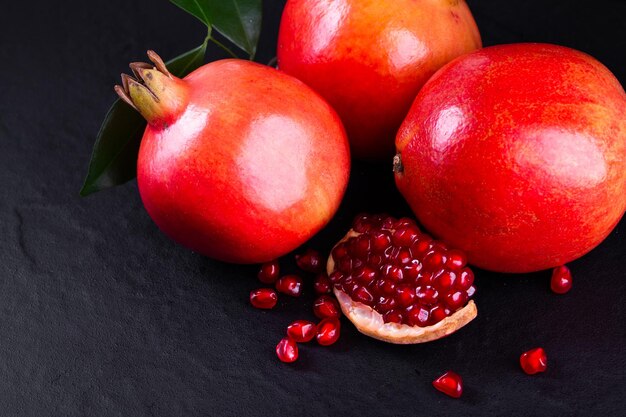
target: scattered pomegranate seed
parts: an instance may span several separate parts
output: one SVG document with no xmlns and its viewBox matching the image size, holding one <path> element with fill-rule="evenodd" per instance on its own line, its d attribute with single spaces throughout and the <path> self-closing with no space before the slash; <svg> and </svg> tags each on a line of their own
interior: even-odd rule
<svg viewBox="0 0 626 417">
<path fill-rule="evenodd" d="M 567 266 L 563 265 L 553 269 L 551 280 L 551 290 L 555 293 L 560 294 L 564 294 L 568 292 L 572 287 L 572 277 L 571 272 Z"/>
<path fill-rule="evenodd" d="M 436 389 L 445 394 L 451 397 L 456 398 L 460 398 L 462 394 L 463 390 L 463 384 L 461 376 L 456 373 L 452 371 L 448 371 L 433 381 L 433 385 Z"/>
<path fill-rule="evenodd" d="M 467 266 L 467 257 L 464 252 L 446 247 L 442 242 L 434 241 L 429 235 L 423 234 L 413 220 L 404 218 L 398 220 L 386 215 L 360 215 L 353 223 L 353 230 L 361 234 L 347 239 L 336 246 L 331 253 L 335 266 L 329 277 L 334 286 L 350 296 L 353 300 L 368 305 L 383 316 L 384 321 L 424 327 L 433 325 L 463 308 L 475 292 L 473 272 Z"/>
<path fill-rule="evenodd" d="M 298 356 L 298 347 L 296 342 L 293 338 L 289 337 L 285 337 L 280 341 L 276 347 L 276 353 L 279 359 L 283 362 L 287 363 L 291 363 L 297 360 Z"/>
<path fill-rule="evenodd" d="M 547 356 L 543 348 L 539 347 L 540 348 L 535 348 L 523 353 L 520 357 L 520 364 L 522 368 L 525 373 L 530 375 L 546 371 L 547 367 Z"/>
<path fill-rule="evenodd" d="M 296 275 L 285 275 L 277 280 L 275 285 L 278 292 L 294 297 L 300 296 L 302 289 L 303 283 L 302 278 Z"/>
<path fill-rule="evenodd" d="M 306 272 L 315 273 L 319 273 L 323 271 L 324 265 L 321 256 L 318 251 L 311 249 L 307 249 L 304 254 L 296 255 L 296 262 L 299 268 Z"/>
<path fill-rule="evenodd" d="M 280 270 L 278 260 L 273 261 L 269 262 L 262 265 L 258 273 L 258 279 L 263 283 L 268 284 L 272 284 L 278 279 Z"/>
<path fill-rule="evenodd" d="M 265 288 L 255 290 L 251 291 L 250 296 L 250 301 L 253 306 L 260 309 L 271 309 L 275 307 L 277 303 L 278 298 L 277 294 L 273 289 Z"/>
<path fill-rule="evenodd" d="M 320 295 L 327 294 L 331 293 L 332 289 L 332 283 L 329 277 L 325 273 L 321 273 L 316 276 L 314 283 L 314 290 L 316 294 Z"/>
<path fill-rule="evenodd" d="M 317 329 L 317 336 L 316 334 L 317 341 L 320 345 L 325 346 L 331 345 L 337 341 L 339 337 L 340 333 L 340 323 L 338 319 L 333 317 L 329 317 L 324 319 L 318 324 Z"/>
<path fill-rule="evenodd" d="M 316 336 L 317 332 L 317 327 L 315 323 L 309 321 L 303 320 L 298 320 L 290 324 L 287 328 L 287 333 L 289 337 L 293 338 L 296 342 L 301 343 L 305 343 L 310 341 Z"/>
<path fill-rule="evenodd" d="M 313 308 L 314 313 L 317 317 L 321 319 L 330 318 L 338 318 L 340 315 L 340 310 L 339 305 L 336 299 L 328 295 L 322 295 L 315 300 Z"/>
</svg>

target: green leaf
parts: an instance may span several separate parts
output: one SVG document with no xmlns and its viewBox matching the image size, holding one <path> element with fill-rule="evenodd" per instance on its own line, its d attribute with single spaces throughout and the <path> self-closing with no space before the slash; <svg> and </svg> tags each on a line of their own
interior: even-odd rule
<svg viewBox="0 0 626 417">
<path fill-rule="evenodd" d="M 261 30 L 262 16 L 262 0 L 205 0 L 208 7 L 208 11 L 214 28 L 230 41 L 245 51 L 250 55 L 251 59 L 255 56 Z"/>
<path fill-rule="evenodd" d="M 212 24 L 209 16 L 209 12 L 207 4 L 207 0 L 169 0 L 174 4 L 196 17 L 202 22 L 209 28 L 211 28 Z"/>
<path fill-rule="evenodd" d="M 136 165 L 139 147 L 146 125 L 145 121 L 140 114 L 125 103 L 118 99 L 109 110 L 102 124 L 95 142 L 87 175 L 80 193 L 82 197 L 126 182 L 133 179 L 136 175 Z M 183 77 L 203 64 L 207 45 L 206 39 L 202 45 L 173 59 L 167 63 L 168 69 L 176 76 Z"/>
<path fill-rule="evenodd" d="M 210 29 L 214 28 L 232 43 L 248 53 L 251 59 L 255 56 L 261 30 L 262 16 L 262 0 L 169 0 L 174 4 L 196 17 Z"/>
</svg>

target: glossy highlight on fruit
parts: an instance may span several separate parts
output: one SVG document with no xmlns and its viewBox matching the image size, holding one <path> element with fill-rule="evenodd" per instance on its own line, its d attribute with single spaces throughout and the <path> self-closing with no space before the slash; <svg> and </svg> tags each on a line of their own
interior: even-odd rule
<svg viewBox="0 0 626 417">
<path fill-rule="evenodd" d="M 322 319 L 327 318 L 338 318 L 340 315 L 340 310 L 339 305 L 336 299 L 329 295 L 322 295 L 314 301 L 313 309 L 315 316 Z"/>
<path fill-rule="evenodd" d="M 452 59 L 481 47 L 480 35 L 472 15 L 464 0 L 288 0 L 282 16 L 277 51 L 278 65 L 281 70 L 302 80 L 322 95 L 338 112 L 346 128 L 354 156 L 363 159 L 392 158 L 394 137 L 413 100 L 422 86 L 435 71 Z"/>
<path fill-rule="evenodd" d="M 456 373 L 452 371 L 448 371 L 433 381 L 433 386 L 438 390 L 451 397 L 456 398 L 460 398 L 463 392 L 463 382 L 461 377 Z"/>
<path fill-rule="evenodd" d="M 153 64 L 131 64 L 135 78 L 125 75 L 116 90 L 122 99 L 138 110 L 149 121 L 141 143 L 137 165 L 137 181 L 142 200 L 147 211 L 159 228 L 176 241 L 208 257 L 235 263 L 261 263 L 276 259 L 300 246 L 327 224 L 337 210 L 347 185 L 350 167 L 349 147 L 341 121 L 334 111 L 318 94 L 298 80 L 275 69 L 248 61 L 232 59 L 216 61 L 201 67 L 182 79 L 174 77 L 155 53 L 148 52 Z"/>
<path fill-rule="evenodd" d="M 299 297 L 302 291 L 303 282 L 302 278 L 296 275 L 285 275 L 277 280 L 275 284 L 277 291 L 284 294 L 294 297 Z"/>
<path fill-rule="evenodd" d="M 547 356 L 543 348 L 539 347 L 540 348 L 535 348 L 523 353 L 520 357 L 520 364 L 522 368 L 525 373 L 531 375 L 542 372 L 545 372 L 547 368 Z"/>
<path fill-rule="evenodd" d="M 299 268 L 306 272 L 314 273 L 318 273 L 324 270 L 324 264 L 321 256 L 319 252 L 315 250 L 311 249 L 307 249 L 306 253 L 296 255 L 295 259 L 297 264 Z"/>
<path fill-rule="evenodd" d="M 280 269 L 279 262 L 276 260 L 270 262 L 264 263 L 261 267 L 258 273 L 258 279 L 263 283 L 267 284 L 271 284 L 275 283 L 278 278 L 280 273 Z"/>
<path fill-rule="evenodd" d="M 437 72 L 420 91 L 397 136 L 394 168 L 397 186 L 415 213 L 420 223 L 433 235 L 464 251 L 471 264 L 488 270 L 513 273 L 537 271 L 562 265 L 580 257 L 598 245 L 618 223 L 626 208 L 626 93 L 611 72 L 595 59 L 581 52 L 560 46 L 541 44 L 516 44 L 489 47 L 456 59 Z"/>
<path fill-rule="evenodd" d="M 324 346 L 328 346 L 334 344 L 338 339 L 340 335 L 340 321 L 335 317 L 329 317 L 324 319 L 318 324 L 317 329 L 317 333 L 316 337 L 318 344 Z"/>
<path fill-rule="evenodd" d="M 465 255 L 422 233 L 414 221 L 408 218 L 396 219 L 387 215 L 371 215 L 363 214 L 354 219 L 353 227 L 333 249 L 327 265 L 330 279 L 334 286 L 334 292 L 344 313 L 362 333 L 381 340 L 400 344 L 419 343 L 437 339 L 449 334 L 471 321 L 476 315 L 476 307 L 471 298 L 475 293 L 473 272 L 465 263 Z"/>
</svg>

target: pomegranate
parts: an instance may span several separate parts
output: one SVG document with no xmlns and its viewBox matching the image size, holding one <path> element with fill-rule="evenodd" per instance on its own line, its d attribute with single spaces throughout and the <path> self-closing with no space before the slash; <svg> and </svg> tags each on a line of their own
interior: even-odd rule
<svg viewBox="0 0 626 417">
<path fill-rule="evenodd" d="M 345 125 L 354 157 L 366 159 L 378 159 L 393 156 L 393 139 L 414 98 L 422 86 L 435 71 L 452 59 L 481 47 L 480 35 L 467 4 L 462 0 L 395 0 L 391 1 L 369 0 L 288 0 L 282 16 L 277 53 L 279 68 L 303 81 L 320 93 L 336 109 Z"/>
<path fill-rule="evenodd" d="M 278 299 L 277 293 L 273 289 L 265 288 L 254 290 L 250 293 L 250 303 L 255 307 L 261 309 L 272 309 L 276 306 Z"/>
<path fill-rule="evenodd" d="M 305 343 L 310 341 L 317 336 L 317 327 L 315 323 L 309 321 L 303 320 L 297 320 L 287 327 L 287 332 L 288 336 L 294 340 L 299 343 Z"/>
<path fill-rule="evenodd" d="M 334 344 L 338 339 L 340 335 L 340 321 L 335 317 L 329 317 L 324 319 L 318 324 L 317 329 L 317 333 L 316 337 L 318 344 L 324 346 L 328 346 Z"/>
<path fill-rule="evenodd" d="M 347 185 L 350 163 L 347 139 L 339 118 L 328 104 L 303 83 L 275 69 L 247 61 L 231 59 L 213 62 L 198 69 L 183 79 L 174 77 L 155 53 L 148 51 L 152 64 L 130 64 L 136 78 L 125 75 L 116 90 L 122 99 L 138 110 L 149 121 L 141 143 L 137 165 L 137 182 L 145 208 L 157 225 L 171 238 L 196 251 L 219 260 L 238 263 L 256 263 L 267 262 L 293 250 L 309 239 L 331 219 L 338 207 Z"/>
<path fill-rule="evenodd" d="M 397 153 L 394 164 L 397 185 L 424 227 L 436 236 L 465 252 L 471 264 L 493 271 L 521 273 L 546 269 L 565 264 L 585 254 L 601 242 L 618 223 L 626 208 L 626 94 L 610 71 L 590 56 L 568 48 L 543 44 L 517 44 L 489 47 L 457 59 L 443 68 L 422 88 L 396 138 Z"/>
<path fill-rule="evenodd" d="M 361 215 L 356 218 L 350 231 L 333 249 L 327 265 L 330 278 L 334 285 L 334 291 L 343 312 L 355 325 L 359 331 L 374 338 L 398 344 L 421 343 L 441 338 L 455 331 L 476 317 L 477 309 L 471 298 L 475 292 L 473 272 L 465 265 L 464 253 L 451 249 L 421 232 L 412 219 L 397 219 L 384 215 Z"/>
<path fill-rule="evenodd" d="M 298 347 L 296 341 L 290 337 L 285 337 L 280 341 L 276 347 L 276 354 L 280 361 L 287 363 L 291 363 L 296 361 L 298 357 Z"/>
<path fill-rule="evenodd" d="M 278 278 L 280 273 L 280 269 L 279 262 L 276 260 L 270 262 L 264 263 L 261 267 L 258 273 L 258 279 L 263 283 L 267 284 L 271 284 L 275 283 Z"/>
<path fill-rule="evenodd" d="M 460 398 L 462 394 L 463 390 L 463 385 L 462 378 L 456 373 L 452 371 L 448 371 L 432 382 L 434 387 L 438 390 L 451 397 L 456 398 Z"/>
<path fill-rule="evenodd" d="M 572 287 L 572 276 L 570 271 L 568 267 L 563 265 L 553 269 L 551 280 L 551 290 L 555 293 L 560 294 L 564 294 L 570 291 Z"/>
<path fill-rule="evenodd" d="M 287 275 L 280 278 L 276 281 L 276 290 L 281 293 L 294 297 L 300 296 L 302 289 L 303 282 L 302 278 L 296 275 Z"/>
<path fill-rule="evenodd" d="M 318 273 L 324 271 L 324 265 L 321 256 L 318 251 L 312 249 L 308 249 L 305 253 L 295 256 L 296 262 L 299 268 L 306 272 L 314 273 Z"/>
<path fill-rule="evenodd" d="M 520 364 L 522 368 L 525 373 L 530 375 L 546 371 L 547 367 L 547 356 L 543 348 L 539 347 L 523 353 L 520 357 Z"/>
</svg>

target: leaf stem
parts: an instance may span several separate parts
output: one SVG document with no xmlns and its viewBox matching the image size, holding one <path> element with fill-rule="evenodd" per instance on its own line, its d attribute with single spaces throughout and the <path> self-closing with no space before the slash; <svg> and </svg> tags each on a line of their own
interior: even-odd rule
<svg viewBox="0 0 626 417">
<path fill-rule="evenodd" d="M 209 33 L 209 39 L 215 44 L 232 57 L 234 58 L 238 58 L 238 57 L 235 53 L 222 43 L 213 37 Z"/>
</svg>

